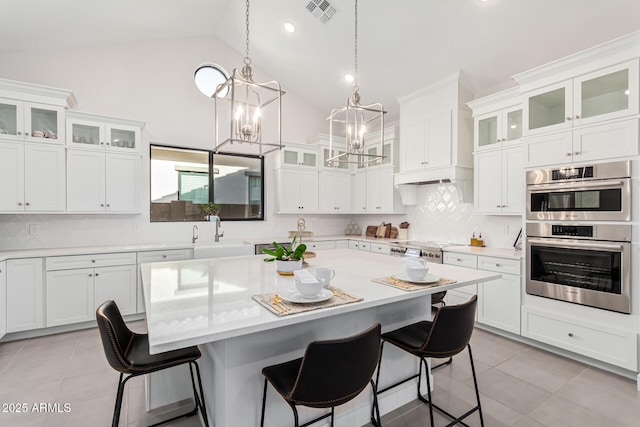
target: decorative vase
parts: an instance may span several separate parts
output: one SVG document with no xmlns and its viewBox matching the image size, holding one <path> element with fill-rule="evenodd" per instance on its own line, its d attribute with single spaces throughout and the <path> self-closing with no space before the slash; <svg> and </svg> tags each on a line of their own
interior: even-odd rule
<svg viewBox="0 0 640 427">
<path fill-rule="evenodd" d="M 278 274 L 287 276 L 291 276 L 295 270 L 299 270 L 302 269 L 303 260 L 292 261 L 294 260 L 276 260 L 276 269 Z"/>
</svg>

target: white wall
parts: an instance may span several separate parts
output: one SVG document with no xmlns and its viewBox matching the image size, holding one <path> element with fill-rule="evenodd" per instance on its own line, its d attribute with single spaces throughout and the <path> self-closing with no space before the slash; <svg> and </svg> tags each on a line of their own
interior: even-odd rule
<svg viewBox="0 0 640 427">
<path fill-rule="evenodd" d="M 242 56 L 217 39 L 198 38 L 58 51 L 38 51 L 3 53 L 0 63 L 0 77 L 72 90 L 78 100 L 78 110 L 144 121 L 143 172 L 141 199 L 143 213 L 139 215 L 0 215 L 0 250 L 140 243 L 190 241 L 193 223 L 149 223 L 148 142 L 195 148 L 212 149 L 214 136 L 213 101 L 200 93 L 193 83 L 193 73 L 199 64 L 210 61 L 218 63 L 229 71 L 242 65 Z M 266 237 L 286 236 L 287 231 L 296 229 L 297 216 L 272 215 L 274 203 L 273 193 L 272 156 L 265 163 L 266 201 L 266 221 L 252 222 L 224 222 L 225 238 Z M 320 132 L 327 132 L 326 113 L 315 110 L 293 93 L 289 92 L 283 96 L 283 141 L 303 142 Z M 347 219 L 325 216 L 307 217 L 308 229 L 318 234 L 335 234 L 344 230 Z M 198 223 L 201 239 L 213 239 L 212 224 Z M 254 80 L 265 81 L 275 77 L 262 74 L 257 63 L 254 69 Z M 39 234 L 31 237 L 28 232 L 28 224 L 39 224 Z M 286 92 L 286 82 L 281 82 Z"/>
</svg>

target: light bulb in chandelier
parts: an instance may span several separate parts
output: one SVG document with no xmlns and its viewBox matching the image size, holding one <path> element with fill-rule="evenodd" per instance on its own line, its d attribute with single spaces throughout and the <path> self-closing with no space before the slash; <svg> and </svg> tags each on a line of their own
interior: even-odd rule
<svg viewBox="0 0 640 427">
<path fill-rule="evenodd" d="M 261 126 L 260 124 L 261 112 L 259 107 L 255 107 L 252 116 L 250 112 L 251 108 L 248 105 L 246 110 L 242 105 L 238 105 L 234 116 L 235 126 L 234 125 L 236 138 L 240 142 L 257 142 L 260 138 L 260 132 Z"/>
</svg>

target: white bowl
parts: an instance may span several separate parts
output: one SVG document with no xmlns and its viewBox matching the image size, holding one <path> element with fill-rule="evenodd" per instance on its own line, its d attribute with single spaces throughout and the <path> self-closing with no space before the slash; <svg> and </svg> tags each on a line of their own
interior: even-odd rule
<svg viewBox="0 0 640 427">
<path fill-rule="evenodd" d="M 410 279 L 417 280 L 422 280 L 427 274 L 429 270 L 429 267 L 424 266 L 426 267 L 422 267 L 416 268 L 406 267 L 405 270 Z"/>
<path fill-rule="evenodd" d="M 295 284 L 296 288 L 303 298 L 311 299 L 317 297 L 323 288 L 323 282 L 321 281 L 314 283 L 306 283 L 295 280 Z"/>
</svg>

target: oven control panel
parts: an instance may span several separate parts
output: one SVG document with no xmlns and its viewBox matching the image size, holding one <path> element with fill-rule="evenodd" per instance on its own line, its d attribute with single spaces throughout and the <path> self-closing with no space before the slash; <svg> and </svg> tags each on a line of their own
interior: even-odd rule
<svg viewBox="0 0 640 427">
<path fill-rule="evenodd" d="M 593 226 L 564 225 L 552 225 L 552 236 L 567 236 L 590 237 L 594 237 L 593 230 Z"/>
<path fill-rule="evenodd" d="M 593 178 L 594 176 L 593 166 L 588 166 L 584 167 L 572 167 L 552 170 L 552 181 L 567 180 L 574 179 L 589 178 Z"/>
</svg>

